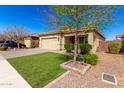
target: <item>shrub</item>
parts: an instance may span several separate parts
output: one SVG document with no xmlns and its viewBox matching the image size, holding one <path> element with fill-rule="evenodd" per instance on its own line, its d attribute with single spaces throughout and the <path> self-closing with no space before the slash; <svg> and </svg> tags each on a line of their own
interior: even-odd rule
<svg viewBox="0 0 124 93">
<path fill-rule="evenodd" d="M 31 48 L 35 48 L 36 46 L 35 42 L 32 42 L 31 44 Z"/>
<path fill-rule="evenodd" d="M 76 59 L 76 61 L 78 61 L 83 62 L 84 60 L 84 56 L 82 55 L 80 56 L 79 54 Z"/>
<path fill-rule="evenodd" d="M 80 48 L 81 54 L 89 54 L 91 49 L 92 49 L 92 46 L 89 44 L 88 44 L 82 43 L 84 44 L 80 44 Z"/>
<path fill-rule="evenodd" d="M 0 46 L 0 51 L 4 51 L 8 48 L 7 47 L 3 46 Z"/>
<path fill-rule="evenodd" d="M 97 55 L 93 54 L 88 54 L 84 56 L 84 62 L 85 62 L 92 65 L 96 65 L 97 63 L 98 58 Z"/>
<path fill-rule="evenodd" d="M 70 43 L 66 43 L 64 46 L 64 47 L 67 52 L 71 52 L 74 48 L 74 45 Z"/>
<path fill-rule="evenodd" d="M 119 53 L 121 48 L 121 44 L 118 42 L 110 42 L 108 46 L 108 49 L 110 53 L 117 54 Z"/>
</svg>

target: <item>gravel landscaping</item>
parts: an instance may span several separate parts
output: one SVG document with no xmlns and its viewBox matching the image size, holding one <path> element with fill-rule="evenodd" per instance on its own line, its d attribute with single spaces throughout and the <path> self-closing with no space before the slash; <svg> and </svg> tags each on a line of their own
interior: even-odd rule
<svg viewBox="0 0 124 93">
<path fill-rule="evenodd" d="M 57 81 L 53 84 L 50 86 L 48 87 L 55 88 L 119 88 L 117 87 L 122 88 L 124 87 L 124 55 L 109 54 L 103 53 L 97 53 L 98 57 L 99 55 L 99 60 L 97 65 L 91 67 L 91 68 L 86 74 L 82 75 L 78 73 L 75 71 L 71 71 L 66 75 L 64 77 Z M 113 85 L 102 81 L 102 75 L 103 71 L 104 73 L 108 73 L 112 75 L 116 75 L 115 76 L 117 79 L 118 84 L 117 85 Z"/>
</svg>

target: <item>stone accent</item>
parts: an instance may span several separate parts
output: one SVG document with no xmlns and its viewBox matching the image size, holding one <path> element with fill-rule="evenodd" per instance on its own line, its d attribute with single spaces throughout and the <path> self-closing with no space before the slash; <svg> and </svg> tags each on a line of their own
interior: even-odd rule
<svg viewBox="0 0 124 93">
<path fill-rule="evenodd" d="M 84 65 L 84 69 L 82 70 L 80 70 L 76 68 L 66 65 L 68 63 L 71 61 L 73 61 L 74 60 L 70 60 L 70 61 L 68 61 L 60 65 L 61 67 L 67 70 L 73 70 L 78 72 L 83 75 L 84 74 L 90 69 L 91 65 L 90 64 L 82 63 Z"/>
</svg>

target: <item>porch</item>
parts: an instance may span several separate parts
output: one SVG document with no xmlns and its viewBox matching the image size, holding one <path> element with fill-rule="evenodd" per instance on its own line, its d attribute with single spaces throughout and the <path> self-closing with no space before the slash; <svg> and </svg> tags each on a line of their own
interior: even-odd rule
<svg viewBox="0 0 124 93">
<path fill-rule="evenodd" d="M 88 43 L 88 44 L 92 45 L 91 53 L 95 53 L 97 49 L 98 45 L 99 47 L 98 41 L 99 43 L 99 39 L 95 38 L 98 36 L 96 36 L 92 33 L 87 33 L 89 34 L 78 34 L 78 36 L 77 40 L 78 44 L 84 43 Z M 66 35 L 63 35 L 62 39 L 61 37 L 62 41 L 61 43 L 60 41 L 60 50 L 64 50 L 64 46 L 66 43 L 70 43 L 75 44 L 75 34 L 70 34 L 72 35 L 68 34 L 64 34 Z M 79 45 L 78 48 L 79 49 Z M 81 50 L 77 50 L 79 51 Z"/>
<path fill-rule="evenodd" d="M 88 43 L 88 35 L 81 35 L 79 36 L 78 36 L 77 40 L 78 44 L 84 43 Z M 68 43 L 76 44 L 75 43 L 75 36 L 65 36 L 64 39 L 65 44 Z"/>
<path fill-rule="evenodd" d="M 60 43 L 60 50 L 64 50 L 64 45 L 68 43 L 75 44 L 75 36 L 64 36 L 62 39 L 62 43 Z M 79 35 L 77 39 L 78 44 L 84 43 L 88 43 L 88 35 Z M 79 49 L 79 45 L 78 48 Z M 81 50 L 79 50 L 79 51 L 80 51 Z"/>
</svg>

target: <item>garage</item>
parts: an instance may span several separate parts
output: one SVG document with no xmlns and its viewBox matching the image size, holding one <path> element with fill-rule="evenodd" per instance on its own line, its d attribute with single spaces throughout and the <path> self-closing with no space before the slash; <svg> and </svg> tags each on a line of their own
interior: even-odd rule
<svg viewBox="0 0 124 93">
<path fill-rule="evenodd" d="M 50 49 L 54 50 L 58 49 L 58 41 L 57 37 L 50 37 L 48 38 L 41 38 L 41 47 L 44 49 Z"/>
</svg>

